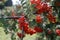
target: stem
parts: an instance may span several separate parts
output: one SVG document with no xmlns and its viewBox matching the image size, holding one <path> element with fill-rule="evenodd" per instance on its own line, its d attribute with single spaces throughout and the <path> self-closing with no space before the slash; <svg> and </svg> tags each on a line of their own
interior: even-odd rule
<svg viewBox="0 0 60 40">
<path fill-rule="evenodd" d="M 24 34 L 24 29 L 23 31 L 24 27 L 22 27 L 22 35 Z M 22 37 L 21 35 L 21 40 L 23 40 L 23 35 Z"/>
</svg>

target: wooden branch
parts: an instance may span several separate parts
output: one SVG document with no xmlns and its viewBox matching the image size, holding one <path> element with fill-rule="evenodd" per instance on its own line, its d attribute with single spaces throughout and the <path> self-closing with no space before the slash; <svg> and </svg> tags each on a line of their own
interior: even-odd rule
<svg viewBox="0 0 60 40">
<path fill-rule="evenodd" d="M 5 19 L 17 19 L 21 17 L 19 16 L 5 16 L 7 17 L 2 16 L 4 17 L 0 16 L 0 19 L 4 18 Z"/>
</svg>

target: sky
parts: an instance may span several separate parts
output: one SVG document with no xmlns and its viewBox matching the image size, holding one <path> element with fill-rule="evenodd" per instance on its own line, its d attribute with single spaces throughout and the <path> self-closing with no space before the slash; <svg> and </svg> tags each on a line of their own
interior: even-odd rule
<svg viewBox="0 0 60 40">
<path fill-rule="evenodd" d="M 15 5 L 20 4 L 22 3 L 18 0 L 12 0 L 14 6 Z M 25 2 L 26 0 L 23 1 Z"/>
<path fill-rule="evenodd" d="M 15 5 L 20 4 L 19 0 L 12 0 L 14 6 Z"/>
</svg>

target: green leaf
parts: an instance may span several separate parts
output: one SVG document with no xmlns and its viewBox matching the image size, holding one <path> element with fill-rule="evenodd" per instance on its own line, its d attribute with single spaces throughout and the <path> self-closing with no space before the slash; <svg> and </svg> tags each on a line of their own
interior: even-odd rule
<svg viewBox="0 0 60 40">
<path fill-rule="evenodd" d="M 20 0 L 22 4 L 25 0 Z"/>
<path fill-rule="evenodd" d="M 23 6 L 27 3 L 25 2 L 21 4 L 23 5 L 21 6 Z"/>
<path fill-rule="evenodd" d="M 36 26 L 36 23 L 34 18 L 33 20 L 29 22 L 30 27 L 32 27 Z"/>
<path fill-rule="evenodd" d="M 11 40 L 16 40 L 14 32 L 11 37 Z"/>
</svg>

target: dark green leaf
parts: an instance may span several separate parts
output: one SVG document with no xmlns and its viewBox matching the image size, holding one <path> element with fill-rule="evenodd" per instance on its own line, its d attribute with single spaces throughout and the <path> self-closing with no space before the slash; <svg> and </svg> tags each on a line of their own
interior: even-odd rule
<svg viewBox="0 0 60 40">
<path fill-rule="evenodd" d="M 22 4 L 25 0 L 20 0 Z"/>
<path fill-rule="evenodd" d="M 26 4 L 26 2 L 25 2 L 21 4 L 23 5 L 22 6 Z"/>
</svg>

